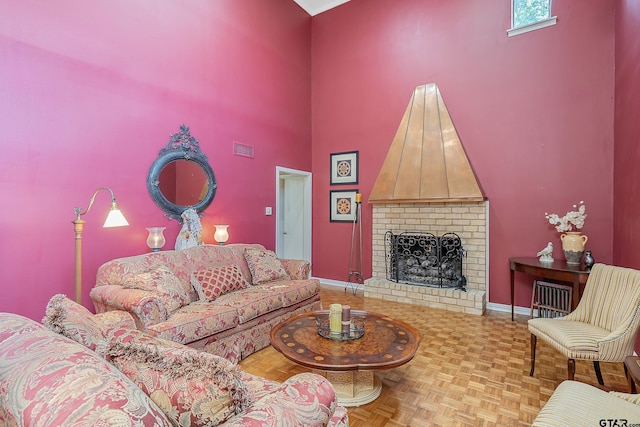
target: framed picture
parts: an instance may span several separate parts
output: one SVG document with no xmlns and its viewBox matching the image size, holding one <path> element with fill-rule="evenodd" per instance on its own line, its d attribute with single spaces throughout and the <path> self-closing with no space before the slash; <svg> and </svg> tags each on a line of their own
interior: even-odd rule
<svg viewBox="0 0 640 427">
<path fill-rule="evenodd" d="M 358 184 L 358 151 L 348 152 L 334 153 L 330 154 L 330 174 L 331 178 L 330 183 L 331 185 L 354 184 Z"/>
<path fill-rule="evenodd" d="M 334 191 L 330 191 L 330 222 L 353 222 L 356 218 L 356 195 L 359 190 Z"/>
</svg>

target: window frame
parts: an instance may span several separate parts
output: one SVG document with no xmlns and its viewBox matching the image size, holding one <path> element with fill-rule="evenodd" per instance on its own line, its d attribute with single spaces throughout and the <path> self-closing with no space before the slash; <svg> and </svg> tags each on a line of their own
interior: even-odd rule
<svg viewBox="0 0 640 427">
<path fill-rule="evenodd" d="M 557 23 L 557 16 L 551 16 L 548 18 L 517 27 L 514 27 L 514 11 L 515 7 L 514 2 L 516 0 L 511 0 L 511 28 L 507 30 L 508 37 L 510 37 L 525 33 L 536 30 L 554 25 Z M 549 4 L 549 14 L 552 15 L 553 0 L 548 0 Z"/>
</svg>

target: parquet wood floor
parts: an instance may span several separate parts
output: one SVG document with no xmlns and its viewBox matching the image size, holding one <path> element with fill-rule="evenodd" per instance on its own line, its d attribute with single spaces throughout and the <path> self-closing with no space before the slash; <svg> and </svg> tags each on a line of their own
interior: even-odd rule
<svg viewBox="0 0 640 427">
<path fill-rule="evenodd" d="M 513 323 L 509 313 L 489 311 L 483 316 L 471 315 L 363 297 L 360 290 L 355 297 L 349 289 L 322 286 L 321 297 L 324 308 L 334 302 L 350 304 L 352 308 L 384 313 L 411 324 L 421 333 L 422 340 L 415 358 L 407 364 L 397 368 L 377 372 L 383 383 L 382 396 L 369 404 L 348 409 L 351 427 L 401 426 L 529 426 L 557 386 L 567 377 L 567 363 L 564 357 L 543 342 L 538 341 L 535 377 L 529 377 L 530 337 L 526 324 L 528 317 L 518 315 Z M 285 358 L 270 346 L 240 362 L 241 367 L 248 372 L 281 382 L 293 375 L 307 370 Z M 622 364 L 600 363 L 606 390 L 628 391 Z M 584 361 L 576 361 L 576 380 L 598 386 L 592 363 Z"/>
</svg>

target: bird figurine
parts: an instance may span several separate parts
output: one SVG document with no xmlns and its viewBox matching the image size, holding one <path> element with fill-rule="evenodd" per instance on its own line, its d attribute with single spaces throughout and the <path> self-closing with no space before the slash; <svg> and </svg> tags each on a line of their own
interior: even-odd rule
<svg viewBox="0 0 640 427">
<path fill-rule="evenodd" d="M 547 246 L 536 254 L 539 256 L 539 261 L 543 263 L 547 263 L 554 262 L 553 255 L 552 257 L 553 249 L 553 244 L 552 242 L 548 242 Z"/>
</svg>

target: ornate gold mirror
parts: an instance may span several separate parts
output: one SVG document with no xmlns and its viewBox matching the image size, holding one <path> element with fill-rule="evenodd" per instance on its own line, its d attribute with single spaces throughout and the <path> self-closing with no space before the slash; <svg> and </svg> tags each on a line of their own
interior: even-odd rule
<svg viewBox="0 0 640 427">
<path fill-rule="evenodd" d="M 161 150 L 158 157 L 152 164 L 148 174 L 147 185 L 149 193 L 154 201 L 165 213 L 168 218 L 182 221 L 181 215 L 187 208 L 194 208 L 199 215 L 207 208 L 214 199 L 217 188 L 215 176 L 206 156 L 200 149 L 198 141 L 190 135 L 189 127 L 181 125 L 179 133 L 172 135 L 166 147 Z"/>
</svg>

